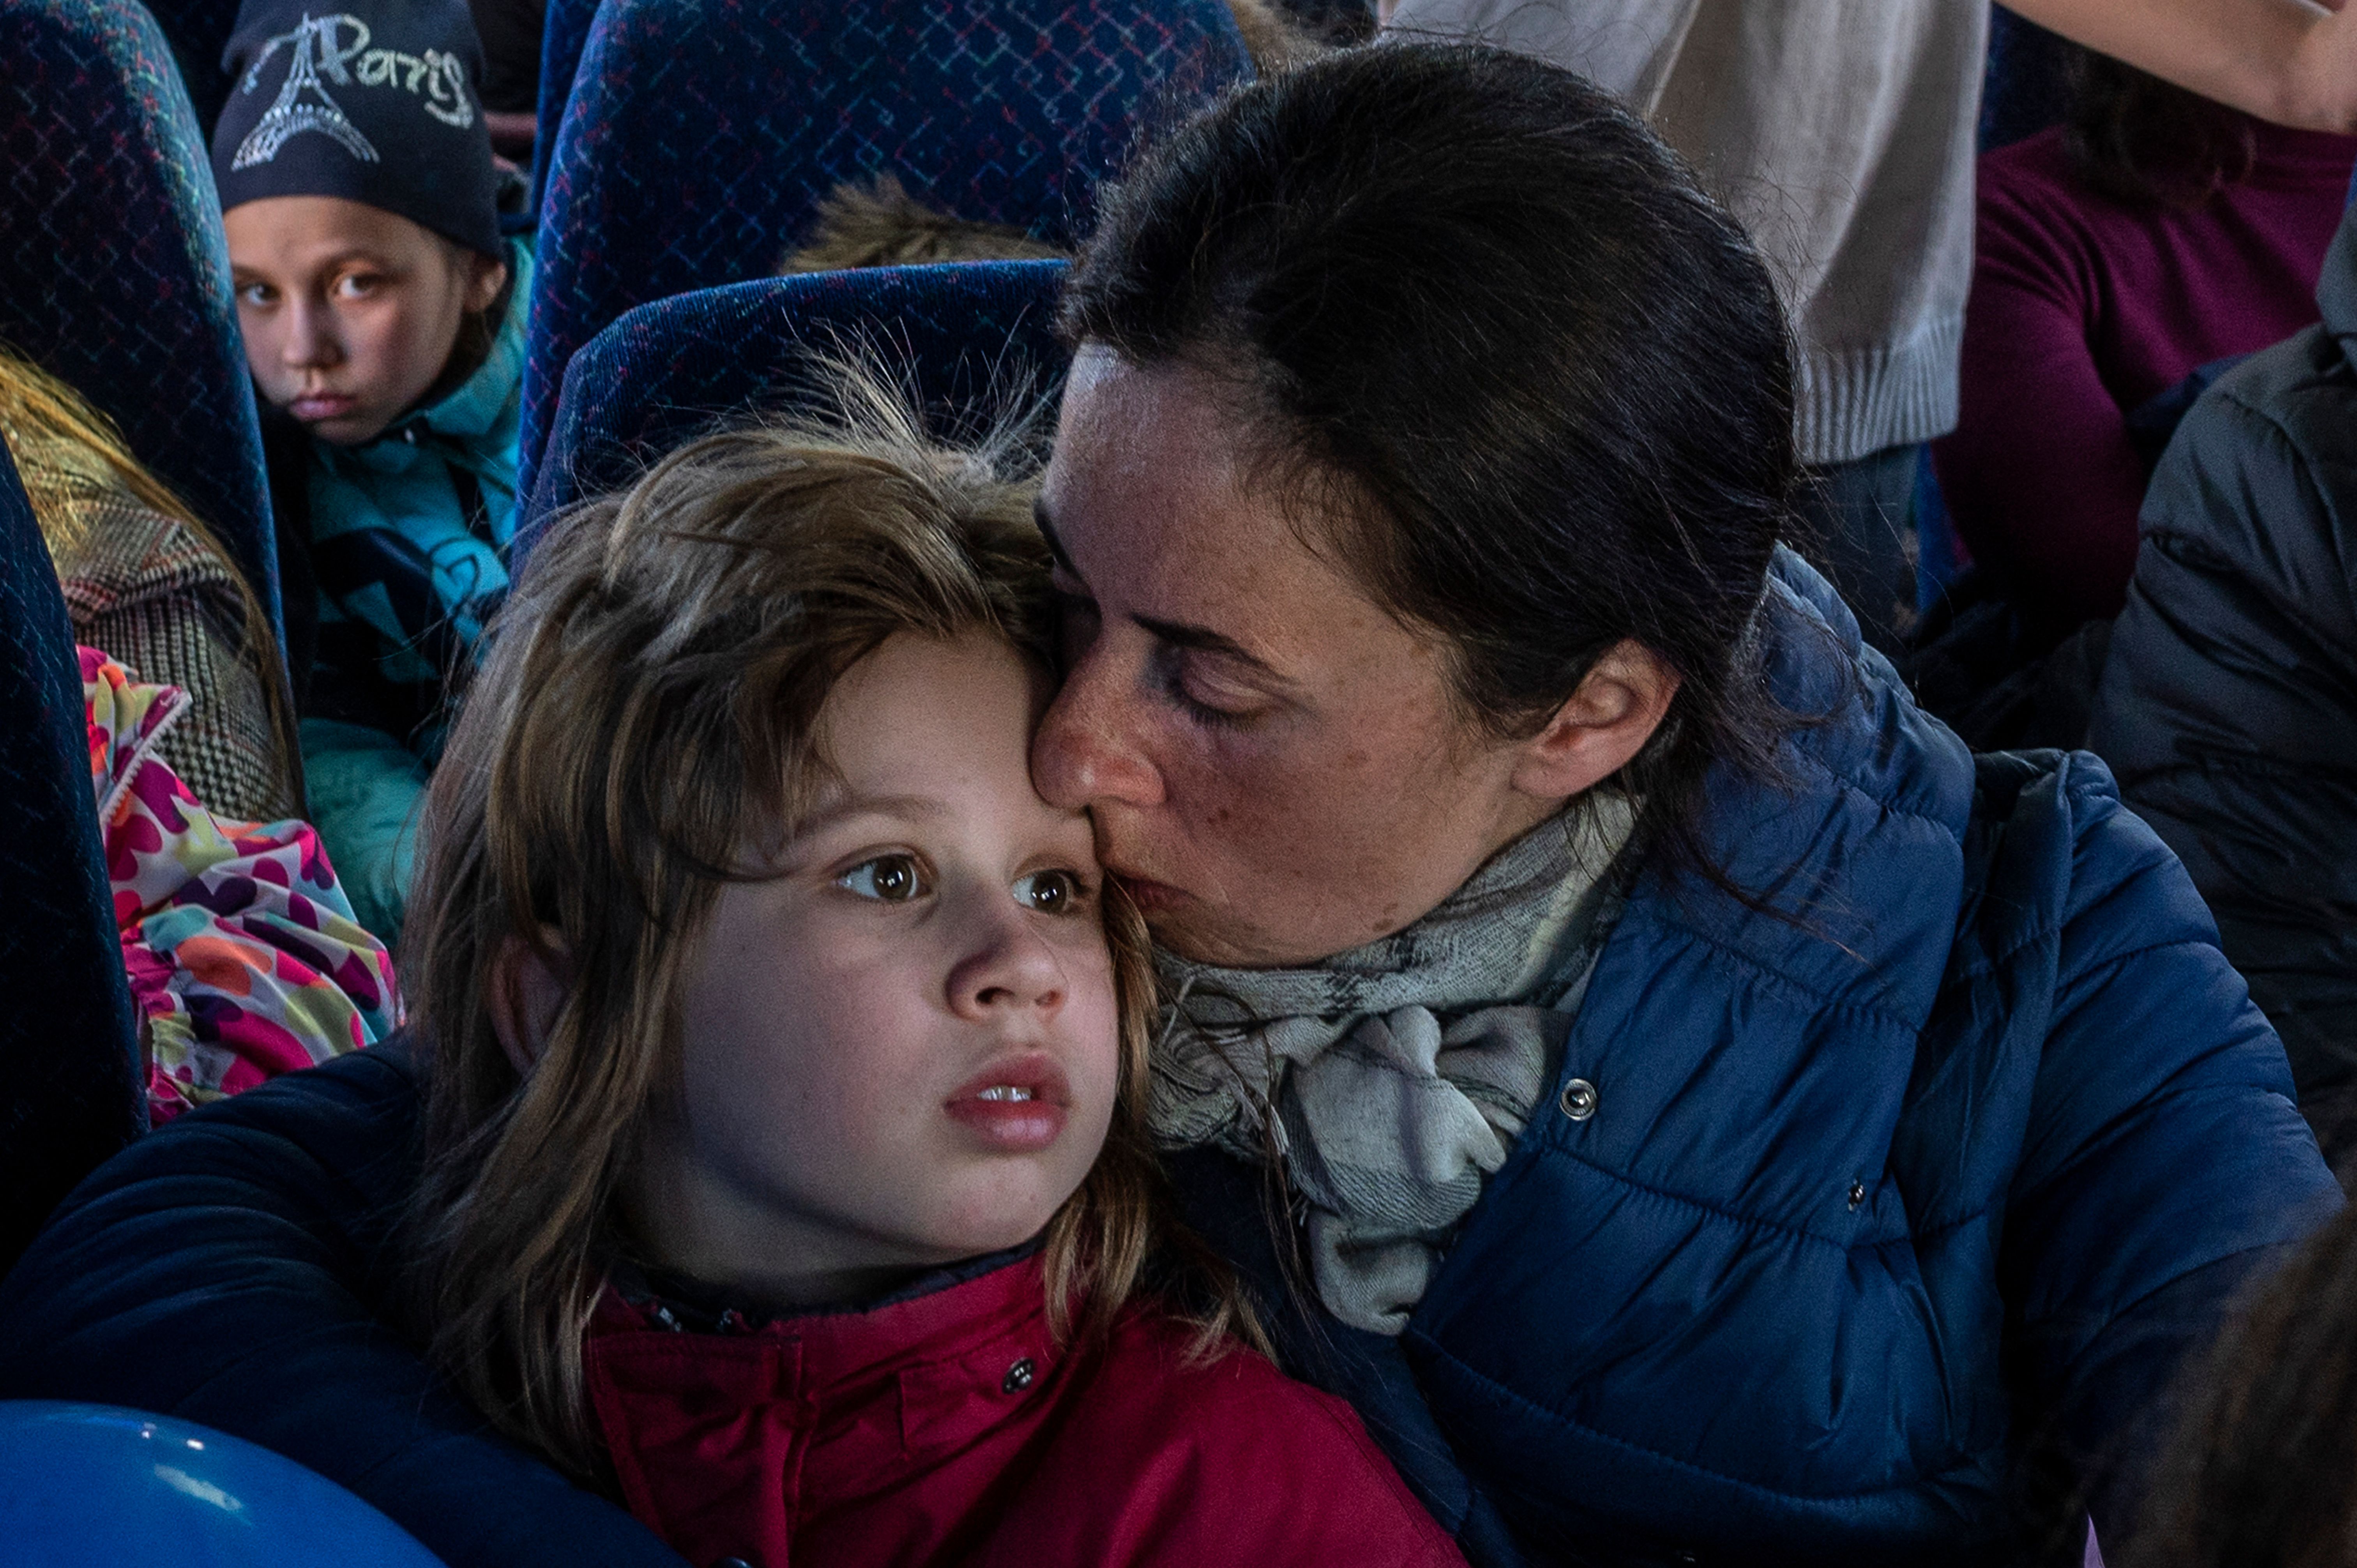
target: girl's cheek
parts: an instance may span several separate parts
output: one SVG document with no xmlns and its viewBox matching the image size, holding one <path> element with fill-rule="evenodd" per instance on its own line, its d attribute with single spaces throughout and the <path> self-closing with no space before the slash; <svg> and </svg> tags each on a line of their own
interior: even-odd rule
<svg viewBox="0 0 2357 1568">
<path fill-rule="evenodd" d="M 1109 964 L 1103 972 L 1100 983 L 1092 987 L 1085 996 L 1074 998 L 1080 1004 L 1075 1021 L 1084 1030 L 1089 1058 L 1109 1089 L 1119 1077 L 1120 1047 L 1120 1011 Z"/>
<path fill-rule="evenodd" d="M 1062 956 L 1071 989 L 1071 1002 L 1076 1013 L 1082 1013 L 1091 1019 L 1111 1019 L 1117 1015 L 1116 988 L 1114 972 L 1109 950 L 1101 939 L 1091 938 Z"/>
</svg>

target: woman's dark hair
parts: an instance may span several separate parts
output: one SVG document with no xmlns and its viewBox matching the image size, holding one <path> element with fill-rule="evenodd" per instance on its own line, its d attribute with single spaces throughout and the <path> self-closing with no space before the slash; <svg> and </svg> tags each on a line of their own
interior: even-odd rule
<svg viewBox="0 0 2357 1568">
<path fill-rule="evenodd" d="M 2179 1402 L 2181 1418 L 2145 1489 L 2147 1501 L 2134 1542 L 2124 1556 L 2104 1543 L 2117 1568 L 2337 1568 L 2349 1562 L 2357 1526 L 2357 1206 L 2341 1209 L 2230 1324 L 2206 1362 L 2198 1363 Z"/>
<path fill-rule="evenodd" d="M 1112 190 L 1068 285 L 1060 327 L 1070 342 L 1103 344 L 1131 365 L 1183 364 L 1214 379 L 1305 523 L 1305 541 L 1347 566 L 1382 606 L 1454 645 L 1460 700 L 1497 734 L 1532 734 L 1624 638 L 1650 649 L 1682 677 L 1669 717 L 1624 779 L 1642 798 L 1656 847 L 1708 874 L 1696 824 L 1705 770 L 1717 760 L 1770 774 L 1779 726 L 1748 635 L 1796 482 L 1788 330 L 1768 272 L 1748 240 L 1673 152 L 1606 93 L 1556 66 L 1486 48 L 1399 42 L 1342 52 L 1238 89 L 1146 150 Z"/>
<path fill-rule="evenodd" d="M 2162 81 L 2110 57 L 2080 48 L 2068 63 L 2071 103 L 2065 125 L 2065 146 L 2076 176 L 2093 190 L 2135 207 L 2197 207 L 2248 176 L 2257 153 L 2252 121 L 2237 111 Z"/>
</svg>

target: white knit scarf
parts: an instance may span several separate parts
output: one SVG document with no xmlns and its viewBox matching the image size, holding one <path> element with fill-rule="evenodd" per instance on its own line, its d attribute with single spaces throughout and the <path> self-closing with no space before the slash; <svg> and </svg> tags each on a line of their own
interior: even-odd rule
<svg viewBox="0 0 2357 1568">
<path fill-rule="evenodd" d="M 1442 1247 L 1504 1158 L 1551 1081 L 1590 968 L 1617 909 L 1610 870 L 1630 836 L 1635 811 L 1627 798 L 1597 791 L 1505 848 L 1438 907 L 1403 931 L 1302 970 L 1226 969 L 1157 955 L 1168 1008 L 1155 1055 L 1150 1122 L 1165 1147 L 1213 1144 L 1256 1162 L 1275 1148 L 1306 1216 L 1314 1288 L 1340 1320 L 1385 1335 L 1400 1334 L 1426 1289 Z"/>
</svg>

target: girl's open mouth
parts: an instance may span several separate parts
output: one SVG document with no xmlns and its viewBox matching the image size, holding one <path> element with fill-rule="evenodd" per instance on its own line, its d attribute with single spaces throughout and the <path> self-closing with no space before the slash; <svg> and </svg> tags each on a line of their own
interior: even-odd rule
<svg viewBox="0 0 2357 1568">
<path fill-rule="evenodd" d="M 997 1060 L 956 1090 L 945 1103 L 946 1112 L 994 1149 L 1010 1153 L 1028 1153 L 1048 1148 L 1060 1136 L 1068 1118 L 1069 1083 L 1060 1065 L 1043 1052 L 1027 1051 Z"/>
</svg>

